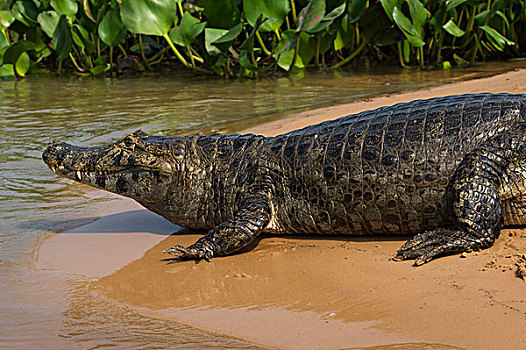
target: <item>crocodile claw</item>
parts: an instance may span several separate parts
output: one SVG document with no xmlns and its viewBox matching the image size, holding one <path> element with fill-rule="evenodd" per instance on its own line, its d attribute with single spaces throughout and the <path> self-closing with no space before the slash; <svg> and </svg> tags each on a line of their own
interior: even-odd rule
<svg viewBox="0 0 526 350">
<path fill-rule="evenodd" d="M 412 239 L 408 241 L 399 249 L 394 258 L 397 261 L 409 259 L 415 259 L 414 265 L 417 266 L 423 265 L 439 255 L 447 255 L 471 250 L 476 246 L 476 241 L 466 239 L 466 233 L 456 230 L 437 229 L 439 230 L 428 231 L 417 235 Z"/>
<path fill-rule="evenodd" d="M 213 252 L 205 246 L 198 248 L 190 246 L 191 247 L 185 247 L 178 245 L 173 247 L 165 250 L 164 252 L 174 255 L 182 259 L 204 259 L 209 262 L 210 262 L 213 256 Z"/>
</svg>

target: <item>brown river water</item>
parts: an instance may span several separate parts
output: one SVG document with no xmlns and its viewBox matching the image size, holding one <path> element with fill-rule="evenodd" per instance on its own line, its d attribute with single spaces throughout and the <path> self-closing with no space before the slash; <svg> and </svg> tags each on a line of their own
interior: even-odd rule
<svg viewBox="0 0 526 350">
<path fill-rule="evenodd" d="M 80 145 L 101 145 L 115 140 L 140 128 L 150 133 L 180 135 L 198 132 L 234 132 L 262 122 L 278 119 L 299 111 L 370 98 L 377 95 L 394 93 L 501 73 L 526 64 L 522 63 L 501 63 L 462 70 L 420 72 L 402 71 L 396 68 L 354 72 L 308 73 L 303 76 L 269 78 L 257 81 L 242 80 L 232 81 L 191 76 L 186 73 L 164 72 L 115 79 L 75 77 L 33 76 L 21 81 L 0 81 L 0 348 L 122 348 L 255 349 L 263 346 L 239 339 L 207 332 L 179 323 L 146 316 L 130 305 L 100 296 L 89 287 L 93 281 L 85 277 L 52 270 L 39 270 L 35 268 L 40 242 L 54 233 L 80 226 L 94 220 L 85 218 L 114 199 L 103 192 L 81 187 L 54 175 L 41 160 L 41 152 L 51 140 L 63 140 Z"/>
</svg>

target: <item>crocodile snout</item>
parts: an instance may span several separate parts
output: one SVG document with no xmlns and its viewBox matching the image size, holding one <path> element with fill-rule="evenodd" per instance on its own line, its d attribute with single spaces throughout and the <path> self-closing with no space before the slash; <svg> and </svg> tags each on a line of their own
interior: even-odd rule
<svg viewBox="0 0 526 350">
<path fill-rule="evenodd" d="M 64 160 L 67 154 L 67 150 L 68 148 L 66 143 L 58 141 L 55 141 L 49 145 L 44 151 L 42 157 L 45 163 L 51 168 L 59 164 Z"/>
</svg>

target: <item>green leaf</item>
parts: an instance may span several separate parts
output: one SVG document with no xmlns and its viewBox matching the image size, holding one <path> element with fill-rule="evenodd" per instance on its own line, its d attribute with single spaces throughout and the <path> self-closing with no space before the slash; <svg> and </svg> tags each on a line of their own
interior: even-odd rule
<svg viewBox="0 0 526 350">
<path fill-rule="evenodd" d="M 168 35 L 170 39 L 175 44 L 181 46 L 186 46 L 184 36 L 183 38 L 182 30 L 181 26 L 177 26 L 177 27 L 170 29 Z"/>
<path fill-rule="evenodd" d="M 399 7 L 401 2 L 397 0 L 381 0 L 382 7 L 384 8 L 385 12 L 389 18 L 390 20 L 394 22 L 393 14 L 394 10 L 395 7 Z"/>
<path fill-rule="evenodd" d="M 5 51 L 7 50 L 8 46 L 4 46 L 6 47 L 0 48 L 0 67 L 1 67 L 3 63 L 3 59 Z"/>
<path fill-rule="evenodd" d="M 57 12 L 53 11 L 46 11 L 41 13 L 40 13 L 37 18 L 38 22 L 40 25 L 42 29 L 50 38 L 53 37 L 53 34 L 58 23 L 60 16 Z"/>
<path fill-rule="evenodd" d="M 418 36 L 418 32 L 414 27 L 412 23 L 409 18 L 408 18 L 400 11 L 398 7 L 395 7 L 393 11 L 393 19 L 400 29 L 401 29 L 406 33 L 413 35 Z"/>
<path fill-rule="evenodd" d="M 446 11 L 449 11 L 466 2 L 470 0 L 447 0 L 446 3 Z"/>
<path fill-rule="evenodd" d="M 337 7 L 332 11 L 329 14 L 325 15 L 323 19 L 315 25 L 308 30 L 307 31 L 307 32 L 312 34 L 317 33 L 324 30 L 331 25 L 334 21 L 336 19 L 342 14 L 344 13 L 346 4 L 344 2 L 343 4 Z"/>
<path fill-rule="evenodd" d="M 406 37 L 409 42 L 412 45 L 416 47 L 421 47 L 425 45 L 424 41 L 418 37 L 417 36 L 407 35 L 406 33 Z"/>
<path fill-rule="evenodd" d="M 347 0 L 347 9 L 348 19 L 349 23 L 353 23 L 359 20 L 367 6 L 367 4 L 368 0 Z"/>
<path fill-rule="evenodd" d="M 404 37 L 402 33 L 397 29 L 393 28 L 390 28 L 378 34 L 375 38 L 374 43 L 380 46 L 385 46 L 392 45 L 404 39 Z"/>
<path fill-rule="evenodd" d="M 496 0 L 492 2 L 489 15 L 487 20 L 490 21 L 496 13 L 499 10 L 508 2 L 510 2 L 507 0 Z"/>
<path fill-rule="evenodd" d="M 385 11 L 380 4 L 374 4 L 365 10 L 360 20 L 359 25 L 366 40 L 371 43 L 375 43 L 383 40 L 382 35 L 387 31 L 397 31 L 394 25 L 390 23 L 389 19 Z M 399 35 L 404 35 L 399 31 L 398 29 Z"/>
<path fill-rule="evenodd" d="M 507 30 L 509 30 L 510 26 L 510 24 L 506 16 L 503 12 L 499 10 L 500 11 L 496 11 L 496 14 L 501 18 L 505 25 Z"/>
<path fill-rule="evenodd" d="M 404 0 L 408 5 L 411 19 L 407 18 L 400 9 L 402 4 L 402 0 L 381 0 L 382 5 L 386 13 L 389 17 L 403 32 L 406 37 L 414 46 L 419 47 L 423 46 L 425 44 L 421 38 L 423 30 L 423 27 L 430 15 L 429 11 L 425 7 L 419 0 Z M 444 14 L 443 10 L 439 10 L 437 14 L 442 17 L 439 18 L 435 17 L 434 22 L 441 22 L 438 24 L 435 23 L 431 25 L 437 32 L 437 24 L 440 28 L 442 24 Z"/>
<path fill-rule="evenodd" d="M 205 28 L 205 48 L 207 52 L 211 55 L 217 55 L 221 53 L 221 50 L 217 49 L 219 48 L 215 46 L 212 43 L 216 40 L 220 38 L 229 31 L 225 29 L 207 28 Z"/>
<path fill-rule="evenodd" d="M 245 17 L 250 25 L 254 27 L 259 16 L 263 15 L 264 18 L 268 18 L 269 20 L 263 23 L 258 31 L 265 32 L 273 31 L 280 28 L 286 16 L 290 11 L 290 0 L 243 0 L 243 10 Z"/>
<path fill-rule="evenodd" d="M 266 67 L 257 67 L 250 62 L 247 55 L 247 51 L 242 51 L 240 55 L 239 56 L 239 64 L 245 69 L 249 71 L 256 72 L 262 72 L 268 70 L 274 65 L 270 65 Z"/>
<path fill-rule="evenodd" d="M 79 47 L 83 47 L 88 55 L 90 55 L 94 53 L 96 49 L 95 44 L 91 39 L 90 35 L 87 29 L 78 24 L 74 24 L 72 28 L 72 30 L 73 38 L 75 42 Z M 81 45 L 78 41 L 79 39 L 82 43 Z"/>
<path fill-rule="evenodd" d="M 475 15 L 475 20 L 478 25 L 482 25 L 486 24 L 489 20 L 489 16 L 490 12 L 489 10 L 485 10 Z"/>
<path fill-rule="evenodd" d="M 72 35 L 72 39 L 73 41 L 77 46 L 80 50 L 82 52 L 84 52 L 85 48 L 84 42 L 83 41 L 79 34 L 75 29 L 73 26 L 71 31 Z"/>
<path fill-rule="evenodd" d="M 244 24 L 240 23 L 228 31 L 224 31 L 226 32 L 221 36 L 215 39 L 211 44 L 223 52 L 226 52 L 231 45 L 234 40 L 238 37 L 241 32 L 243 28 L 243 25 Z M 205 37 L 206 37 L 206 33 L 205 32 Z M 205 39 L 205 44 L 206 42 L 206 38 Z M 204 30 L 206 31 L 208 28 Z"/>
<path fill-rule="evenodd" d="M 23 52 L 20 56 L 16 62 L 15 67 L 16 74 L 20 77 L 24 77 L 25 75 L 29 70 L 31 62 L 29 56 L 27 52 Z"/>
<path fill-rule="evenodd" d="M 346 33 L 342 34 L 341 31 L 338 31 L 335 38 L 333 43 L 334 47 L 334 49 L 338 51 L 339 50 L 343 49 L 346 45 L 350 43 L 350 39 L 348 39 L 344 36 L 345 34 Z"/>
<path fill-rule="evenodd" d="M 203 31 L 206 26 L 207 22 L 199 23 L 199 20 L 190 15 L 189 12 L 185 12 L 182 19 L 181 24 L 183 35 L 188 43 L 188 45 L 193 42 L 198 35 Z"/>
<path fill-rule="evenodd" d="M 43 34 L 43 33 L 40 27 L 31 27 L 26 31 L 25 40 L 31 41 L 35 44 L 35 48 L 34 51 L 39 51 L 45 48 L 48 45 L 42 40 Z"/>
<path fill-rule="evenodd" d="M 35 45 L 33 42 L 26 40 L 19 40 L 8 47 L 3 56 L 3 64 L 16 64 L 20 56 L 25 52 L 31 50 L 35 49 Z"/>
<path fill-rule="evenodd" d="M 122 21 L 127 29 L 135 33 L 162 36 L 168 33 L 173 24 L 176 17 L 177 9 L 177 2 L 172 0 L 122 0 L 120 7 L 120 12 Z"/>
<path fill-rule="evenodd" d="M 0 50 L 7 47 L 9 44 L 7 38 L 2 30 L 1 32 L 0 30 Z M 1 59 L 0 61 L 0 66 L 1 64 Z"/>
<path fill-rule="evenodd" d="M 13 16 L 19 21 L 28 27 L 32 27 L 38 25 L 37 18 L 38 14 L 38 10 L 34 2 L 30 1 L 18 1 L 13 4 L 12 11 Z"/>
<path fill-rule="evenodd" d="M 506 45 L 515 45 L 515 43 L 505 37 L 493 28 L 488 26 L 480 26 L 479 28 L 483 30 L 488 38 L 492 43 L 497 50 L 502 51 Z"/>
<path fill-rule="evenodd" d="M 433 29 L 433 33 L 434 35 L 438 35 L 442 31 L 443 25 L 445 21 L 447 13 L 447 8 L 443 5 L 434 15 L 430 20 L 429 23 L 430 27 Z"/>
<path fill-rule="evenodd" d="M 311 0 L 301 11 L 297 18 L 297 28 L 296 32 L 308 32 L 312 28 L 316 26 L 323 20 L 325 13 L 325 0 Z"/>
<path fill-rule="evenodd" d="M 423 26 L 426 22 L 430 15 L 429 11 L 425 7 L 419 0 L 406 0 L 409 6 L 410 13 L 412 20 L 413 25 L 418 32 L 420 33 Z"/>
<path fill-rule="evenodd" d="M 0 68 L 0 79 L 5 80 L 11 80 L 16 79 L 16 75 L 15 74 L 13 65 L 9 64 L 5 65 L 1 65 Z"/>
<path fill-rule="evenodd" d="M 491 5 L 491 9 L 492 11 L 496 11 L 502 8 L 509 1 L 505 0 L 494 0 Z"/>
<path fill-rule="evenodd" d="M 285 34 L 286 35 L 283 39 L 278 45 L 276 50 L 278 53 L 278 57 L 284 53 L 288 51 L 291 51 L 295 49 L 297 41 L 295 36 L 292 36 Z"/>
<path fill-rule="evenodd" d="M 353 33 L 348 31 L 349 26 L 348 25 L 349 22 L 347 21 L 348 15 L 345 15 L 342 19 L 340 23 L 337 23 L 336 30 L 336 36 L 333 43 L 335 51 L 336 50 L 340 50 L 350 43 L 352 39 Z"/>
<path fill-rule="evenodd" d="M 4 11 L 0 11 L 0 29 L 3 30 L 7 29 L 14 21 L 15 19 L 11 11 L 5 10 Z"/>
<path fill-rule="evenodd" d="M 123 41 L 125 36 L 126 36 L 127 30 L 124 26 L 120 18 L 119 14 L 116 10 L 110 9 L 105 15 L 101 21 L 98 27 L 98 33 L 101 40 L 107 45 L 112 47 L 116 46 Z"/>
<path fill-rule="evenodd" d="M 191 16 L 189 12 L 185 12 L 182 19 L 180 24 L 177 27 L 170 30 L 169 35 L 170 39 L 175 43 L 181 46 L 187 46 L 191 44 L 195 39 L 204 29 L 206 25 L 206 22 L 200 23 L 198 19 Z"/>
<path fill-rule="evenodd" d="M 393 13 L 393 20 L 403 32 L 410 43 L 416 47 L 421 47 L 425 44 L 420 37 L 420 33 L 418 31 L 413 25 L 411 21 L 395 6 Z"/>
<path fill-rule="evenodd" d="M 452 19 L 450 19 L 443 27 L 448 33 L 454 36 L 459 37 L 463 36 L 465 32 L 456 25 Z"/>
<path fill-rule="evenodd" d="M 51 0 L 50 3 L 57 13 L 66 15 L 72 22 L 78 10 L 78 6 L 77 1 L 73 0 Z"/>
<path fill-rule="evenodd" d="M 210 27 L 222 29 L 229 29 L 240 23 L 241 15 L 239 10 L 232 0 L 202 0 L 197 3 L 199 7 L 203 8 L 202 14 Z"/>
<path fill-rule="evenodd" d="M 35 63 L 37 63 L 41 61 L 43 59 L 49 56 L 53 53 L 52 49 L 48 47 L 47 47 L 43 49 L 43 50 L 36 53 L 35 52 L 36 59 L 37 59 Z"/>
<path fill-rule="evenodd" d="M 229 43 L 236 39 L 242 31 L 243 27 L 242 23 L 240 23 L 228 31 L 221 37 L 213 42 L 215 43 L 213 44 L 218 44 Z"/>
<path fill-rule="evenodd" d="M 336 33 L 336 38 L 334 38 L 334 43 L 333 41 L 334 48 L 337 52 L 338 51 L 342 49 L 350 43 L 351 41 L 350 36 L 349 38 L 348 33 L 338 30 Z"/>
<path fill-rule="evenodd" d="M 505 5 L 505 1 L 503 0 L 494 0 L 496 1 L 492 2 L 490 10 L 485 10 L 479 13 L 475 16 L 475 19 L 478 25 L 487 25 L 492 19 L 497 12 L 499 10 Z"/>
<path fill-rule="evenodd" d="M 333 31 L 326 31 L 328 32 L 321 33 L 321 37 L 319 37 L 320 41 L 319 52 L 321 54 L 323 54 L 331 48 L 333 41 L 336 37 L 336 33 Z"/>
<path fill-rule="evenodd" d="M 95 65 L 93 69 L 90 69 L 90 73 L 94 76 L 98 76 L 103 74 L 109 70 L 110 69 L 110 65 L 107 63 L 103 63 L 101 64 Z"/>
<path fill-rule="evenodd" d="M 51 42 L 52 46 L 57 53 L 58 59 L 64 59 L 68 56 L 72 49 L 72 39 L 71 28 L 69 27 L 68 20 L 66 15 L 61 15 L 58 23 L 56 28 Z"/>
<path fill-rule="evenodd" d="M 292 63 L 296 42 L 296 33 L 292 30 L 283 31 L 283 40 L 278 45 L 276 49 L 279 54 L 278 57 L 278 65 L 285 70 L 290 70 L 290 66 Z M 299 33 L 300 40 L 300 44 L 298 52 L 298 56 L 295 64 L 295 68 L 304 69 L 314 57 L 316 52 L 316 39 L 305 32 Z"/>
<path fill-rule="evenodd" d="M 344 3 L 339 6 L 335 8 L 330 12 L 326 15 L 324 16 L 323 21 L 331 21 L 331 23 L 335 20 L 341 15 L 343 14 L 346 8 L 346 3 Z"/>
</svg>

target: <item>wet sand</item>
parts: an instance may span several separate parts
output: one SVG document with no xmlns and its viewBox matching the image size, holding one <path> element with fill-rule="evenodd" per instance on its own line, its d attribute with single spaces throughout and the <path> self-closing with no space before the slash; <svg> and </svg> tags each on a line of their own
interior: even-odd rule
<svg viewBox="0 0 526 350">
<path fill-rule="evenodd" d="M 521 348 L 526 341 L 526 283 L 515 276 L 516 263 L 524 261 L 521 257 L 526 251 L 526 230 L 504 230 L 494 247 L 483 251 L 438 259 L 416 269 L 411 261 L 395 262 L 390 259 L 408 237 L 385 238 L 265 236 L 250 252 L 214 259 L 210 262 L 169 262 L 161 251 L 176 244 L 189 245 L 200 236 L 171 224 L 159 217 L 146 211 L 129 199 L 122 199 L 117 206 L 101 210 L 100 219 L 90 224 L 49 237 L 40 247 L 37 268 L 62 270 L 101 279 L 94 283 L 95 291 L 120 301 L 146 315 L 183 322 L 196 327 L 274 347 L 327 349 L 342 348 L 399 349 Z M 376 107 L 422 98 L 474 92 L 526 92 L 526 69 L 489 78 L 457 83 L 444 86 L 301 113 L 290 118 L 255 127 L 244 131 L 268 135 L 274 135 L 307 125 Z M 175 230 L 178 234 L 165 236 Z"/>
</svg>

